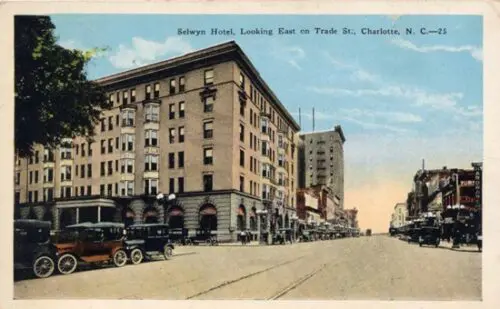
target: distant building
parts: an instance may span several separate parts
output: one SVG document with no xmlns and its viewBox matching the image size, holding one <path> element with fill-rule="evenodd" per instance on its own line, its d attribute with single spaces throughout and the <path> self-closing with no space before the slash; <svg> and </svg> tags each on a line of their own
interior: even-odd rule
<svg viewBox="0 0 500 309">
<path fill-rule="evenodd" d="M 344 208 L 344 158 L 343 145 L 346 140 L 343 132 L 340 126 L 336 126 L 333 130 L 299 134 L 298 169 L 298 174 L 299 188 L 309 188 L 319 186 L 325 186 L 334 203 L 334 208 L 341 210 Z"/>
<path fill-rule="evenodd" d="M 396 228 L 400 227 L 404 225 L 408 214 L 407 207 L 406 203 L 397 203 L 394 207 L 394 211 L 392 215 L 391 226 Z"/>
</svg>

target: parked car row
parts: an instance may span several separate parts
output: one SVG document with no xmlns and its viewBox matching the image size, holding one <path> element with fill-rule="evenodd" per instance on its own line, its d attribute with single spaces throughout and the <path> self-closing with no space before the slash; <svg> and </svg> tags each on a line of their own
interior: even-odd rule
<svg viewBox="0 0 500 309">
<path fill-rule="evenodd" d="M 70 274 L 76 271 L 78 267 L 83 264 L 98 266 L 105 264 L 113 264 L 117 267 L 123 267 L 129 260 L 133 264 L 139 264 L 145 259 L 149 259 L 156 255 L 161 255 L 166 259 L 171 259 L 174 247 L 169 236 L 168 224 L 142 224 L 132 225 L 126 228 L 120 223 L 106 222 L 94 223 L 86 222 L 68 226 L 51 236 L 51 222 L 35 220 L 14 220 L 14 270 L 31 268 L 36 277 L 43 278 L 51 276 L 56 270 L 62 274 Z"/>
</svg>

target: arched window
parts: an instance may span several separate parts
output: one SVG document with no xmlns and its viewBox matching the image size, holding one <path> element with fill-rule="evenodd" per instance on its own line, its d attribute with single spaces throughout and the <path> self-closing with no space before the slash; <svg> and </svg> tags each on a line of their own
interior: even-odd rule
<svg viewBox="0 0 500 309">
<path fill-rule="evenodd" d="M 214 205 L 210 204 L 204 204 L 200 209 L 199 216 L 199 220 L 200 228 L 203 230 L 217 230 L 217 211 Z"/>
</svg>

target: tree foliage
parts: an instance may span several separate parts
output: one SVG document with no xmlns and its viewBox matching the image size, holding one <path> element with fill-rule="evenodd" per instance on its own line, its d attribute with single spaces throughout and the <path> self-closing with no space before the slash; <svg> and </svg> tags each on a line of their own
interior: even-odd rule
<svg viewBox="0 0 500 309">
<path fill-rule="evenodd" d="M 90 138 L 95 134 L 94 129 L 102 110 L 110 107 L 106 99 L 103 89 L 96 83 L 87 79 L 85 67 L 99 50 L 83 51 L 63 48 L 56 43 L 57 39 L 54 34 L 55 27 L 49 16 L 15 16 L 15 149 L 22 158 L 31 155 L 35 144 L 40 144 L 51 147 L 58 146 L 63 138 L 78 136 L 84 136 Z"/>
</svg>

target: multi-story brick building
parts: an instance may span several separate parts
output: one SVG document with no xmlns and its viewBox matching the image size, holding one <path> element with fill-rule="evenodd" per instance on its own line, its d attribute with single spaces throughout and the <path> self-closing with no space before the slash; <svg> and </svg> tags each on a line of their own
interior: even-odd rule
<svg viewBox="0 0 500 309">
<path fill-rule="evenodd" d="M 299 188 L 308 188 L 320 185 L 327 186 L 329 193 L 335 204 L 335 208 L 340 210 L 344 208 L 344 162 L 343 145 L 346 140 L 342 130 L 340 126 L 336 126 L 333 130 L 300 134 L 299 143 Z"/>
<path fill-rule="evenodd" d="M 97 80 L 106 90 L 114 108 L 103 112 L 93 143 L 82 137 L 69 138 L 64 145 L 53 151 L 37 146 L 33 158 L 16 161 L 16 216 L 52 219 L 56 229 L 74 222 L 104 220 L 139 222 L 165 221 L 176 227 L 217 230 L 223 239 L 234 238 L 235 231 L 248 228 L 256 232 L 268 226 L 265 216 L 260 217 L 257 213 L 274 213 L 284 216 L 287 209 L 294 209 L 296 178 L 297 145 L 299 127 L 236 43 L 228 42 L 161 62 L 105 77 Z M 167 206 L 160 205 L 155 196 L 160 193 L 175 193 L 177 198 Z"/>
</svg>

